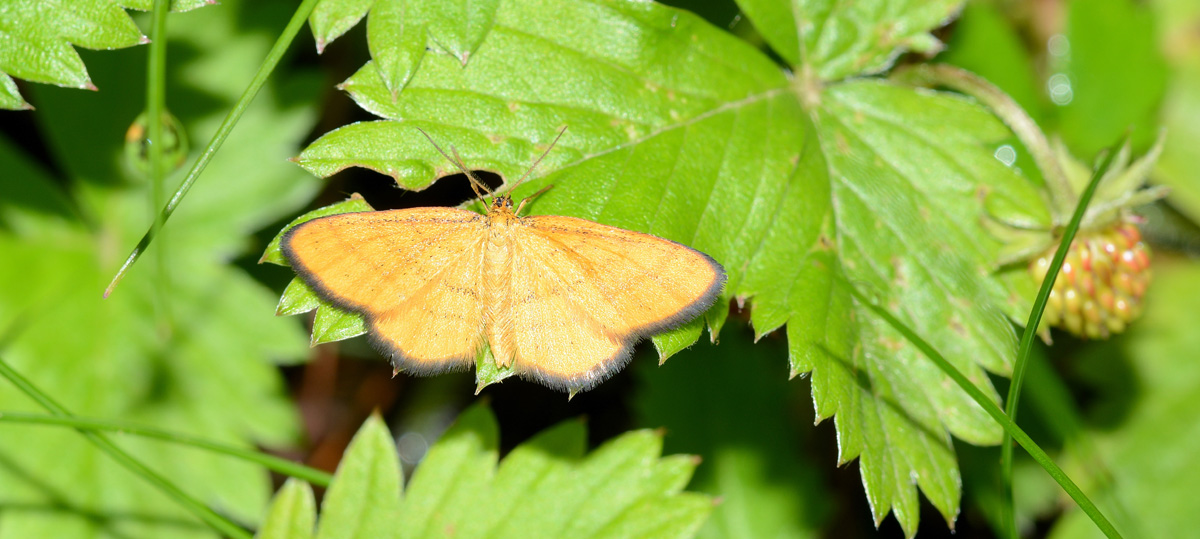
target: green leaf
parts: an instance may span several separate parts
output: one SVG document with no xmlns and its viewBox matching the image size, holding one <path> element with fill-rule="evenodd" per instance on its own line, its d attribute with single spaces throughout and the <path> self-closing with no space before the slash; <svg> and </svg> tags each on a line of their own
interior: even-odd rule
<svg viewBox="0 0 1200 539">
<path fill-rule="evenodd" d="M 1054 72 L 1049 78 L 1051 97 L 1060 105 L 1058 131 L 1074 154 L 1088 158 L 1125 136 L 1127 130 L 1138 153 L 1149 147 L 1158 133 L 1159 106 L 1165 91 L 1168 71 L 1158 45 L 1154 16 L 1147 5 L 1126 0 L 1100 0 L 1093 2 L 1071 4 L 1067 16 L 1066 39 L 1069 44 L 1069 54 L 1050 64 Z M 1055 76 L 1066 77 L 1066 82 L 1056 82 Z"/>
<path fill-rule="evenodd" d="M 368 12 L 376 0 L 321 0 L 315 7 L 309 19 L 310 26 L 314 35 L 318 53 L 322 52 L 328 44 L 356 25 Z"/>
<path fill-rule="evenodd" d="M 586 430 L 582 421 L 566 421 L 517 446 L 497 467 L 498 435 L 495 417 L 485 405 L 476 405 L 463 412 L 453 426 L 442 435 L 417 467 L 401 502 L 399 492 L 400 473 L 395 445 L 380 419 L 371 418 L 355 438 L 333 480 L 322 509 L 319 537 L 327 531 L 358 537 L 419 537 L 451 534 L 460 537 L 561 537 L 587 535 L 606 537 L 691 537 L 710 512 L 714 501 L 708 496 L 682 491 L 696 465 L 695 458 L 684 456 L 661 457 L 661 437 L 650 431 L 630 431 L 585 456 Z M 362 533 L 364 521 L 387 525 L 373 534 Z"/>
<path fill-rule="evenodd" d="M 811 418 L 790 412 L 799 409 L 806 384 L 783 378 L 778 358 L 786 354 L 781 342 L 773 339 L 754 345 L 740 326 L 724 333 L 720 346 L 701 345 L 685 359 L 660 367 L 643 362 L 636 371 L 641 379 L 635 401 L 639 425 L 665 429 L 665 451 L 693 453 L 703 459 L 691 487 L 721 499 L 699 537 L 816 537 L 828 515 L 828 501 L 815 471 L 820 464 L 806 460 L 797 448 L 805 446 L 801 426 Z"/>
<path fill-rule="evenodd" d="M 1006 129 L 975 101 L 863 78 L 817 85 L 814 78 L 791 77 L 762 52 L 686 12 L 643 2 L 538 1 L 500 3 L 490 30 L 467 66 L 446 54 L 428 53 L 403 91 L 394 97 L 370 62 L 341 85 L 360 106 L 385 120 L 352 124 L 323 135 L 299 156 L 300 165 L 322 177 L 354 165 L 380 171 L 406 189 L 422 189 L 454 169 L 415 128 L 425 129 L 439 143 L 455 146 L 468 168 L 494 171 L 510 182 L 524 172 L 564 125 L 565 135 L 514 196 L 519 199 L 547 185 L 556 186 L 528 205 L 531 214 L 571 215 L 679 241 L 714 256 L 730 274 L 723 298 L 702 320 L 656 339 L 662 359 L 694 342 L 705 322 L 716 336 L 726 318 L 727 300 L 750 301 L 752 323 L 760 336 L 786 326 L 792 376 L 810 371 L 817 418 L 836 417 L 840 463 L 859 458 L 874 516 L 881 520 L 893 507 L 907 534 L 918 528 L 918 486 L 949 522 L 958 512 L 960 482 L 950 435 L 978 444 L 997 444 L 1001 431 L 984 412 L 888 326 L 867 313 L 835 282 L 843 278 L 877 291 L 881 302 L 957 362 L 956 366 L 995 399 L 987 373 L 1007 374 L 1016 339 L 1005 317 L 1027 304 L 1030 289 L 1009 276 L 991 273 L 1001 245 L 982 228 L 983 200 L 996 195 L 1017 208 L 1043 205 L 1034 185 L 992 155 L 1012 138 Z M 834 6 L 799 4 L 797 20 L 815 21 L 804 33 L 806 68 L 827 82 L 883 69 L 899 51 L 934 46 L 926 31 L 945 21 L 959 3 L 861 2 Z M 782 29 L 763 31 L 778 46 Z"/>
<path fill-rule="evenodd" d="M 367 35 L 370 52 L 380 76 L 394 99 L 412 77 L 425 53 L 427 38 L 426 26 L 417 18 L 409 7 L 409 0 L 377 0 L 371 9 L 367 25 Z"/>
<path fill-rule="evenodd" d="M 498 383 L 517 374 L 515 369 L 511 365 L 507 367 L 502 367 L 498 365 L 491 354 L 490 347 L 485 343 L 483 349 L 479 351 L 475 362 L 476 374 L 476 389 L 475 393 L 478 394 L 486 387 L 491 384 Z"/>
<path fill-rule="evenodd" d="M 790 64 L 803 67 L 822 81 L 838 80 L 857 75 L 880 72 L 888 68 L 900 54 L 908 50 L 929 54 L 937 52 L 942 46 L 928 31 L 948 22 L 963 3 L 959 0 L 875 0 L 851 2 L 839 2 L 831 0 L 803 0 L 789 3 L 766 0 L 742 0 L 737 3 L 776 52 Z"/>
<path fill-rule="evenodd" d="M 154 214 L 149 187 L 124 177 L 119 166 L 124 132 L 143 108 L 144 52 L 129 50 L 94 55 L 89 67 L 105 92 L 78 92 L 44 86 L 31 87 L 48 155 L 57 159 L 55 179 L 29 162 L 5 139 L 0 145 L 0 259 L 20 262 L 0 264 L 0 326 L 7 336 L 5 360 L 73 411 L 161 426 L 242 447 L 288 445 L 298 436 L 297 419 L 276 364 L 306 358 L 305 336 L 296 322 L 265 316 L 275 303 L 271 292 L 228 261 L 246 254 L 246 238 L 256 229 L 295 212 L 318 189 L 318 182 L 285 161 L 316 120 L 310 104 L 318 93 L 315 78 L 285 75 L 248 110 L 227 148 L 215 160 L 151 253 L 110 299 L 100 296 L 118 262 L 115 249 L 135 244 Z M 211 537 L 211 531 L 72 432 L 7 427 L 0 435 L 3 534 L 14 537 Z M 268 42 L 260 30 L 248 31 L 234 15 L 279 19 L 280 11 L 230 0 L 225 8 L 188 14 L 191 25 L 171 25 L 172 42 L 195 52 L 170 67 L 168 77 L 198 99 L 179 99 L 171 108 L 197 139 L 210 136 L 256 67 L 231 58 L 264 56 Z M 271 489 L 270 476 L 257 466 L 206 452 L 185 451 L 150 440 L 120 438 L 113 441 L 194 495 L 237 521 L 251 523 L 262 517 Z M 0 387 L 0 410 L 33 410 L 29 400 L 8 385 Z M 188 81 L 205 81 L 201 89 Z"/>
<path fill-rule="evenodd" d="M 490 411 L 481 404 L 467 409 L 430 449 L 414 473 L 407 489 L 406 499 L 399 515 L 406 532 L 415 536 L 424 536 L 445 529 L 466 516 L 489 498 L 482 497 L 488 484 L 492 482 L 498 457 L 498 424 Z"/>
<path fill-rule="evenodd" d="M 170 10 L 176 12 L 184 12 L 219 3 L 215 0 L 170 0 Z M 154 0 L 117 0 L 117 3 L 127 8 L 144 11 L 148 11 L 152 10 Z"/>
<path fill-rule="evenodd" d="M 315 9 L 309 20 L 320 52 L 329 43 L 357 24 L 364 16 L 368 17 L 368 40 L 371 52 L 386 85 L 394 94 L 402 89 L 424 54 L 428 39 L 441 52 L 456 58 L 462 65 L 466 65 L 489 31 L 493 23 L 499 0 L 450 0 L 439 2 L 428 2 L 417 0 L 322 0 Z"/>
<path fill-rule="evenodd" d="M 300 314 L 309 312 L 322 306 L 321 302 L 312 289 L 298 276 L 291 280 L 283 293 L 276 309 L 276 316 L 282 316 Z"/>
<path fill-rule="evenodd" d="M 342 340 L 365 334 L 367 330 L 365 323 L 361 316 L 340 309 L 320 300 L 320 305 L 314 318 L 310 346 L 315 346 L 320 344 Z M 313 294 L 310 289 L 309 294 Z"/>
<path fill-rule="evenodd" d="M 456 58 L 464 67 L 483 40 L 494 23 L 494 19 L 500 0 L 452 0 L 440 2 L 410 2 L 419 8 L 417 19 L 428 21 L 429 33 L 434 42 L 445 52 Z"/>
<path fill-rule="evenodd" d="M 32 108 L 21 96 L 14 80 L 6 74 L 0 72 L 0 108 L 11 110 L 17 110 Z"/>
<path fill-rule="evenodd" d="M 84 65 L 72 45 L 93 49 L 109 49 L 129 47 L 149 42 L 123 9 L 112 0 L 82 0 L 70 2 L 63 0 L 11 0 L 4 6 L 0 20 L 0 72 L 27 80 L 77 88 L 95 89 Z M 9 98 L 4 108 L 28 108 L 21 103 Z M 16 97 L 16 89 L 7 83 L 5 93 Z"/>
<path fill-rule="evenodd" d="M 393 439 L 382 419 L 377 414 L 371 416 L 363 425 L 350 444 L 322 503 L 322 518 L 317 533 L 317 539 L 341 539 L 396 537 L 405 529 L 400 526 L 395 509 L 401 502 L 401 477 L 399 460 Z"/>
<path fill-rule="evenodd" d="M 319 298 L 313 290 L 301 278 L 297 277 L 291 281 L 281 297 L 275 313 L 279 316 L 292 315 L 317 310 L 313 324 L 310 346 L 352 338 L 366 333 L 366 324 L 361 316 L 341 309 Z M 286 226 L 271 240 L 259 261 L 285 266 L 289 266 L 281 251 L 280 243 L 284 234 L 292 228 L 310 220 L 331 215 L 354 212 L 373 211 L 372 207 L 358 194 L 353 194 L 350 198 L 309 212 L 293 220 Z"/>
<path fill-rule="evenodd" d="M 1163 263 L 1146 298 L 1147 309 L 1142 319 L 1115 342 L 1092 346 L 1072 358 L 1076 375 L 1090 380 L 1099 402 L 1108 404 L 1108 408 L 1092 409 L 1092 425 L 1084 435 L 1096 444 L 1103 468 L 1112 474 L 1096 497 L 1098 506 L 1117 517 L 1113 523 L 1129 537 L 1160 537 L 1187 536 L 1194 529 L 1192 493 L 1200 477 L 1200 468 L 1190 464 L 1194 458 L 1194 448 L 1200 446 L 1200 363 L 1195 361 L 1195 350 L 1200 349 L 1200 335 L 1193 330 L 1200 321 L 1194 298 L 1200 296 L 1200 268 L 1193 262 Z M 1099 534 L 1082 513 L 1073 509 L 1057 523 L 1050 536 L 1057 538 L 1094 537 Z M 1093 478 L 1100 467 L 1091 460 L 1077 459 L 1074 466 Z"/>
<path fill-rule="evenodd" d="M 311 486 L 303 481 L 290 477 L 276 494 L 261 528 L 255 537 L 259 539 L 304 539 L 312 537 L 316 518 L 316 508 Z"/>
</svg>

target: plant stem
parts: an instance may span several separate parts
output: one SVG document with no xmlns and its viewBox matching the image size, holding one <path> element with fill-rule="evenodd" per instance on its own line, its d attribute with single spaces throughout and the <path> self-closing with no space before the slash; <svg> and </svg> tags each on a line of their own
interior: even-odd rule
<svg viewBox="0 0 1200 539">
<path fill-rule="evenodd" d="M 249 85 L 230 111 L 199 157 L 192 166 L 179 188 L 163 208 L 156 223 L 165 224 L 206 166 L 226 139 L 242 115 L 264 84 L 311 13 L 318 0 L 304 0 L 294 13 L 291 19 L 271 49 Z M 128 271 L 154 239 L 158 231 L 153 225 L 139 242 L 119 269 L 104 292 L 104 297 L 108 297 Z"/>
<path fill-rule="evenodd" d="M 93 418 L 10 412 L 0 412 L 0 422 L 5 421 L 19 423 L 68 426 L 87 431 L 111 431 L 145 437 L 198 448 L 232 456 L 257 464 L 284 475 L 297 478 L 327 488 L 333 476 L 325 472 L 271 455 L 220 443 L 189 435 L 123 421 Z"/>
<path fill-rule="evenodd" d="M 103 434 L 81 429 L 76 429 L 86 438 L 124 467 L 149 482 L 221 534 L 236 539 L 251 539 L 250 534 L 235 523 L 217 513 L 180 489 L 167 479 L 151 469 L 115 444 Z M 9 366 L 4 360 L 0 357 L 0 376 L 4 376 L 19 389 L 55 416 L 64 417 L 72 417 L 71 413 Z"/>
<path fill-rule="evenodd" d="M 165 79 L 167 32 L 166 28 L 169 11 L 170 0 L 154 0 L 152 15 L 152 40 L 149 45 L 146 84 L 146 153 L 148 174 L 152 189 L 151 212 L 163 205 L 165 194 L 165 176 L 163 138 L 163 117 L 166 110 Z M 168 302 L 169 281 L 165 245 L 160 245 L 155 256 L 156 275 L 155 298 L 154 304 L 160 321 L 164 322 L 168 332 L 173 325 Z M 152 213 L 152 233 L 158 234 L 164 221 L 159 215 Z"/>
<path fill-rule="evenodd" d="M 1044 134 L 1031 117 L 1009 96 L 1000 89 L 981 77 L 960 68 L 946 64 L 922 64 L 897 70 L 892 79 L 923 86 L 944 86 L 974 97 L 992 110 L 1013 132 L 1031 154 L 1044 179 L 1055 210 L 1053 215 L 1064 215 L 1072 210 L 1076 199 L 1074 190 Z"/>
</svg>

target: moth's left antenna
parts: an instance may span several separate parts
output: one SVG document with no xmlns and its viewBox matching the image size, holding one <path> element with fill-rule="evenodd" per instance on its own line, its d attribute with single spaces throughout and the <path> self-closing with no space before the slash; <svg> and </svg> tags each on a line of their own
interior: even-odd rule
<svg viewBox="0 0 1200 539">
<path fill-rule="evenodd" d="M 450 161 L 463 173 L 469 178 L 471 187 L 479 199 L 483 200 L 486 196 L 491 194 L 491 190 L 487 186 L 487 185 L 474 175 L 471 171 L 467 169 L 453 146 L 451 148 L 454 155 L 453 157 L 445 152 L 432 138 L 429 134 L 419 127 L 414 126 L 420 133 L 426 137 L 435 148 L 440 153 Z"/>
</svg>

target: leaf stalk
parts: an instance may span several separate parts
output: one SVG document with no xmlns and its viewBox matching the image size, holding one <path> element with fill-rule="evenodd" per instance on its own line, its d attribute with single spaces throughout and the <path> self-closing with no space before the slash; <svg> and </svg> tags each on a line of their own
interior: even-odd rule
<svg viewBox="0 0 1200 539">
<path fill-rule="evenodd" d="M 947 64 L 921 64 L 897 70 L 893 75 L 892 79 L 922 86 L 943 86 L 972 96 L 991 109 L 996 116 L 1007 125 L 1031 154 L 1045 181 L 1054 209 L 1053 215 L 1065 215 L 1073 209 L 1076 195 L 1054 151 L 1043 132 L 1018 103 L 1000 89 L 985 79 L 963 69 Z"/>
<path fill-rule="evenodd" d="M 165 198 L 164 133 L 163 117 L 166 110 L 165 80 L 166 74 L 167 23 L 170 5 L 170 0 L 154 0 L 152 15 L 152 40 L 149 45 L 146 84 L 146 155 L 152 192 L 151 211 L 162 206 Z M 169 291 L 167 264 L 167 254 L 164 246 L 160 246 L 155 255 L 156 280 L 154 304 L 159 313 L 158 320 L 165 320 L 169 328 L 173 323 L 168 303 Z M 152 214 L 151 234 L 158 235 L 164 222 L 162 214 Z"/>
</svg>

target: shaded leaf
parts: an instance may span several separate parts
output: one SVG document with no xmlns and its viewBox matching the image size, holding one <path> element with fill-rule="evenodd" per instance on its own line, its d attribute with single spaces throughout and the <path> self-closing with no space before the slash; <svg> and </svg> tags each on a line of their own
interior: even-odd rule
<svg viewBox="0 0 1200 539">
<path fill-rule="evenodd" d="M 803 383 L 783 378 L 779 359 L 788 353 L 776 338 L 754 345 L 740 326 L 725 332 L 719 347 L 703 344 L 685 359 L 661 367 L 643 363 L 637 371 L 641 380 L 635 402 L 639 425 L 665 429 L 665 451 L 694 453 L 703 459 L 691 487 L 721 499 L 708 522 L 699 532 L 700 537 L 816 537 L 827 515 L 828 503 L 816 472 L 817 465 L 802 455 L 804 423 L 809 419 L 793 412 L 801 407 Z"/>
<path fill-rule="evenodd" d="M 1105 488 L 1094 496 L 1101 510 L 1124 517 L 1113 522 L 1124 535 L 1142 537 L 1168 537 L 1186 535 L 1193 529 L 1191 493 L 1200 477 L 1200 468 L 1190 464 L 1194 457 L 1194 448 L 1200 445 L 1200 364 L 1194 360 L 1194 351 L 1200 348 L 1200 335 L 1193 330 L 1200 321 L 1194 306 L 1200 295 L 1200 269 L 1192 262 L 1181 262 L 1159 268 L 1156 281 L 1148 293 L 1144 317 L 1115 342 L 1116 346 L 1092 346 L 1076 359 L 1075 370 L 1103 383 L 1100 402 L 1128 406 L 1126 411 L 1092 409 L 1096 424 L 1084 434 L 1097 445 L 1099 455 L 1112 475 Z M 1097 537 L 1101 535 L 1080 511 L 1073 509 L 1057 523 L 1050 536 L 1056 538 Z M 1072 466 L 1095 473 L 1097 466 L 1088 460 L 1079 460 Z M 1116 425 L 1106 425 L 1105 416 Z"/>
<path fill-rule="evenodd" d="M 1051 65 L 1055 73 L 1049 76 L 1051 86 L 1060 85 L 1056 102 L 1062 105 L 1058 112 L 1058 132 L 1074 153 L 1087 159 L 1126 136 L 1127 129 L 1138 154 L 1149 147 L 1158 133 L 1158 110 L 1166 88 L 1167 68 L 1158 46 L 1154 15 L 1146 5 L 1128 0 L 1101 0 L 1093 2 L 1069 4 L 1065 36 L 1069 44 L 1069 53 Z M 1065 89 L 1054 80 L 1055 75 L 1066 76 Z"/>
<path fill-rule="evenodd" d="M 1195 29 L 1200 23 L 1200 5 L 1185 0 L 1155 2 L 1164 54 L 1171 70 L 1171 76 L 1160 115 L 1168 133 L 1165 147 L 1156 171 L 1155 180 L 1172 188 L 1168 200 L 1194 222 L 1200 222 L 1200 167 L 1196 166 L 1196 148 L 1200 146 L 1200 123 L 1194 120 L 1200 117 L 1200 41 L 1196 37 Z"/>
</svg>

